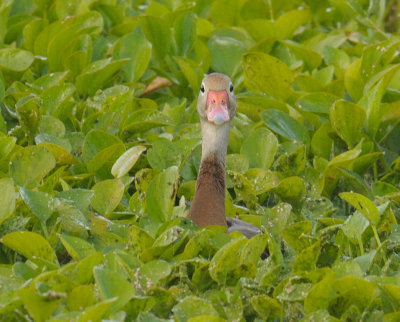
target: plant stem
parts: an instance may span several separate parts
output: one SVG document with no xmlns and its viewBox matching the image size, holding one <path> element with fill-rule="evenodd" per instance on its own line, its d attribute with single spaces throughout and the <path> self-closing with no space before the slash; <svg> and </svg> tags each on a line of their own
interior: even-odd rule
<svg viewBox="0 0 400 322">
<path fill-rule="evenodd" d="M 381 248 L 381 243 L 375 226 L 373 225 L 371 225 L 374 235 L 375 238 L 377 242 L 379 248 Z M 386 263 L 387 259 L 386 255 L 383 250 L 384 249 L 381 249 L 383 258 L 385 263 Z"/>
</svg>

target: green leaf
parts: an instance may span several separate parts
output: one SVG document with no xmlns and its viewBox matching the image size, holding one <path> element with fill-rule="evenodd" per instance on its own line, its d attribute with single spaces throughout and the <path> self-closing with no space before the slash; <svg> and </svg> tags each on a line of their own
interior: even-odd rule
<svg viewBox="0 0 400 322">
<path fill-rule="evenodd" d="M 330 114 L 330 118 L 332 126 L 340 137 L 345 141 L 350 149 L 352 148 L 355 142 L 358 142 L 361 136 L 362 132 L 361 130 L 366 116 L 365 111 L 359 106 L 355 104 L 348 101 L 342 100 L 337 100 L 332 106 Z"/>
<path fill-rule="evenodd" d="M 130 59 L 121 59 L 113 61 L 110 59 L 103 59 L 92 63 L 84 69 L 82 73 L 76 78 L 76 90 L 78 94 L 91 96 L 95 94 L 97 90 L 103 88 L 107 83 Z"/>
<path fill-rule="evenodd" d="M 19 296 L 27 310 L 34 320 L 39 321 L 45 321 L 57 307 L 60 303 L 62 299 L 52 299 L 47 296 L 43 296 L 39 295 L 36 291 L 28 288 L 23 288 L 18 291 Z"/>
<path fill-rule="evenodd" d="M 93 254 L 97 252 L 96 251 L 92 244 L 91 244 L 83 239 L 77 237 L 71 236 L 64 234 L 62 234 L 59 236 L 62 243 L 66 249 L 73 259 L 77 260 L 77 261 Z"/>
<path fill-rule="evenodd" d="M 332 104 L 337 101 L 338 97 L 329 93 L 321 92 L 316 93 L 312 93 L 302 96 L 298 99 L 296 103 L 299 108 L 303 110 L 318 113 L 329 114 Z"/>
<path fill-rule="evenodd" d="M 83 156 L 82 156 L 85 163 L 87 163 L 95 157 L 99 152 L 108 147 L 113 145 L 120 144 L 124 143 L 117 137 L 104 131 L 96 130 L 92 130 L 86 135 L 82 150 Z"/>
<path fill-rule="evenodd" d="M 329 302 L 334 296 L 334 292 L 332 287 L 334 282 L 334 272 L 329 272 L 322 280 L 317 283 L 315 283 L 309 292 L 304 302 L 304 307 L 305 305 L 306 312 L 311 312 L 323 309 L 327 309 Z"/>
<path fill-rule="evenodd" d="M 317 241 L 312 245 L 302 250 L 296 257 L 293 262 L 293 271 L 296 272 L 307 271 L 311 271 L 315 269 L 318 258 L 320 254 L 321 246 L 321 241 Z"/>
<path fill-rule="evenodd" d="M 45 224 L 52 214 L 54 210 L 53 202 L 53 198 L 48 194 L 44 192 L 38 191 L 29 190 L 22 187 L 20 187 L 19 190 L 22 198 L 28 206 L 34 215 L 44 224 Z"/>
<path fill-rule="evenodd" d="M 177 166 L 173 166 L 164 170 L 159 174 L 151 181 L 147 190 L 146 197 L 146 205 L 149 217 L 153 220 L 157 222 L 164 222 L 168 220 L 171 216 L 177 190 L 176 185 L 179 178 L 179 172 Z"/>
<path fill-rule="evenodd" d="M 244 237 L 240 238 L 237 238 L 226 244 L 221 248 L 217 252 L 212 259 L 210 263 L 209 271 L 211 278 L 220 284 L 225 285 L 226 283 L 230 283 L 232 279 L 236 279 L 240 276 L 235 276 L 234 271 L 239 265 L 239 259 L 237 255 L 242 247 L 243 247 L 248 240 Z"/>
<path fill-rule="evenodd" d="M 67 305 L 69 310 L 74 311 L 81 311 L 91 305 L 95 303 L 95 298 L 94 289 L 92 285 L 79 285 L 72 289 L 72 290 L 69 294 L 67 300 Z"/>
<path fill-rule="evenodd" d="M 124 122 L 123 122 L 121 130 L 122 132 L 141 133 L 153 128 L 164 126 L 172 126 L 175 124 L 166 115 L 159 111 L 149 108 L 145 108 L 136 111 L 132 113 L 128 119 Z"/>
<path fill-rule="evenodd" d="M 62 112 L 63 112 L 65 106 L 67 106 L 71 98 L 75 91 L 74 85 L 68 83 L 66 84 L 61 84 L 52 86 L 46 89 L 42 92 L 40 96 L 43 101 L 43 109 L 44 113 L 48 113 L 57 117 L 59 116 L 63 116 Z"/>
<path fill-rule="evenodd" d="M 109 310 L 113 303 L 117 301 L 117 297 L 113 297 L 113 298 L 99 302 L 87 308 L 81 313 L 79 321 L 86 321 L 84 322 L 100 320 L 109 312 Z"/>
<path fill-rule="evenodd" d="M 310 20 L 312 16 L 310 10 L 293 10 L 285 13 L 279 16 L 279 17 L 276 21 L 277 26 L 281 33 L 283 38 L 288 38 L 302 25 L 306 23 Z"/>
<path fill-rule="evenodd" d="M 36 258 L 43 259 L 57 264 L 57 258 L 52 248 L 46 239 L 42 236 L 36 233 L 28 231 L 18 231 L 7 234 L 1 238 L 1 242 L 6 246 L 21 254 L 27 258 L 32 260 Z"/>
<path fill-rule="evenodd" d="M 116 60 L 124 58 L 128 58 L 131 60 L 122 67 L 121 72 L 124 81 L 136 81 L 140 79 L 147 68 L 149 64 L 152 50 L 151 45 L 147 40 L 142 33 L 136 31 L 122 37 L 115 42 L 113 49 L 113 55 Z"/>
<path fill-rule="evenodd" d="M 140 145 L 132 147 L 122 154 L 114 164 L 111 170 L 112 175 L 117 178 L 124 177 L 122 176 L 126 175 L 135 164 L 141 155 L 146 149 L 146 147 Z"/>
<path fill-rule="evenodd" d="M 82 211 L 85 211 L 90 204 L 92 197 L 93 199 L 94 192 L 91 190 L 89 190 L 77 188 L 78 189 L 72 189 L 58 192 L 56 195 L 57 198 L 65 199 L 73 203 L 73 205 L 77 208 Z"/>
<path fill-rule="evenodd" d="M 244 55 L 242 59 L 245 73 L 245 82 L 248 89 L 257 93 L 266 93 L 284 101 L 290 94 L 294 80 L 294 75 L 287 65 L 278 59 L 274 57 L 261 52 L 251 52 Z"/>
<path fill-rule="evenodd" d="M 11 178 L 3 178 L 1 179 L 0 180 L 0 193 L 2 200 L 2 202 L 0 208 L 0 225 L 1 225 L 3 221 L 10 217 L 13 213 L 15 208 L 16 199 L 16 195 L 15 191 L 14 184 Z"/>
<path fill-rule="evenodd" d="M 212 69 L 232 77 L 236 74 L 240 67 L 241 58 L 245 51 L 247 39 L 245 39 L 243 34 L 236 30 L 228 29 L 223 29 L 219 30 L 216 30 L 210 38 L 208 42 L 208 46 L 211 57 L 211 65 Z"/>
<path fill-rule="evenodd" d="M 178 51 L 178 55 L 185 56 L 193 49 L 196 38 L 196 34 L 197 20 L 195 13 L 189 11 L 180 15 L 176 20 L 174 25 L 175 35 L 175 40 L 177 47 Z"/>
<path fill-rule="evenodd" d="M 343 232 L 349 240 L 355 244 L 359 244 L 360 242 L 362 245 L 362 235 L 363 233 L 369 225 L 369 223 L 365 216 L 360 212 L 357 211 L 345 221 L 341 228 Z"/>
<path fill-rule="evenodd" d="M 100 293 L 103 299 L 111 299 L 115 297 L 118 299 L 111 305 L 111 310 L 115 312 L 121 309 L 125 304 L 129 302 L 136 293 L 133 285 L 122 277 L 115 271 L 98 266 L 94 268 L 93 273 L 96 283 L 99 287 Z"/>
<path fill-rule="evenodd" d="M 274 318 L 278 318 L 282 315 L 283 311 L 282 305 L 277 300 L 270 297 L 266 295 L 258 295 L 251 298 L 250 301 L 251 304 L 254 309 L 262 319 Z"/>
<path fill-rule="evenodd" d="M 155 286 L 162 279 L 168 277 L 171 273 L 171 265 L 167 262 L 163 260 L 154 260 L 147 263 L 140 267 L 139 272 L 139 281 L 144 289 L 148 289 Z"/>
<path fill-rule="evenodd" d="M 124 185 L 121 180 L 117 179 L 111 179 L 102 181 L 94 185 L 92 189 L 94 193 L 93 199 L 91 200 L 91 204 L 94 209 L 104 216 L 109 214 L 117 207 L 121 200 L 123 196 L 124 190 Z"/>
<path fill-rule="evenodd" d="M 139 23 L 142 30 L 146 37 L 152 44 L 153 51 L 157 59 L 161 61 L 168 53 L 171 42 L 171 36 L 170 27 L 167 21 L 162 18 L 153 16 L 140 16 L 139 19 Z"/>
<path fill-rule="evenodd" d="M 269 128 L 280 135 L 287 139 L 292 140 L 303 142 L 308 145 L 310 140 L 308 132 L 305 129 L 299 122 L 287 114 L 279 110 L 273 109 L 269 110 L 261 113 L 261 117 Z"/>
<path fill-rule="evenodd" d="M 198 316 L 206 315 L 207 316 L 218 316 L 218 314 L 211 303 L 204 299 L 194 296 L 188 296 L 178 303 L 172 310 L 173 312 L 180 321 L 187 321 L 192 318 Z"/>
<path fill-rule="evenodd" d="M 276 153 L 278 146 L 278 141 L 274 134 L 266 128 L 263 127 L 258 129 L 253 132 L 243 141 L 240 153 L 249 157 L 250 163 L 250 168 L 261 168 L 268 169 L 274 161 L 274 157 Z"/>
<path fill-rule="evenodd" d="M 286 242 L 294 249 L 299 252 L 306 248 L 310 246 L 311 244 L 310 240 L 308 236 L 311 234 L 312 228 L 312 221 L 301 221 L 296 223 L 295 223 L 290 226 L 286 228 L 282 231 L 282 235 Z"/>
<path fill-rule="evenodd" d="M 11 71 L 20 72 L 24 71 L 30 67 L 34 60 L 34 57 L 32 53 L 18 48 L 4 48 L 0 50 L 0 69 L 7 71 Z"/>
<path fill-rule="evenodd" d="M 41 180 L 55 167 L 56 161 L 52 154 L 46 148 L 37 146 L 29 146 L 15 153 L 10 162 L 10 173 L 16 184 L 26 188 L 33 188 L 40 184 Z"/>
<path fill-rule="evenodd" d="M 295 176 L 291 177 L 288 177 L 280 181 L 279 185 L 273 189 L 279 196 L 284 201 L 290 203 L 293 207 L 298 207 L 301 205 L 306 194 L 306 187 L 304 181 L 300 177 Z"/>
<path fill-rule="evenodd" d="M 363 214 L 373 226 L 377 226 L 380 219 L 380 215 L 377 207 L 374 202 L 370 200 L 366 197 L 360 194 L 352 192 L 344 192 L 339 194 L 340 198 L 347 202 Z"/>
</svg>

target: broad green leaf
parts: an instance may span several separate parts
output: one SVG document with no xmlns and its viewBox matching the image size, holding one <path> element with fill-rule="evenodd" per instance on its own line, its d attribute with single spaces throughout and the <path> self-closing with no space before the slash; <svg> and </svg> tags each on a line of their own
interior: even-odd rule
<svg viewBox="0 0 400 322">
<path fill-rule="evenodd" d="M 311 18 L 311 12 L 307 10 L 293 10 L 280 15 L 276 22 L 277 26 L 282 34 L 283 38 L 287 38 L 291 36 L 300 26 L 308 22 Z"/>
<path fill-rule="evenodd" d="M 171 266 L 168 262 L 161 260 L 154 260 L 147 263 L 140 267 L 139 272 L 139 281 L 144 289 L 148 289 L 155 286 L 160 280 L 169 276 L 171 272 Z"/>
<path fill-rule="evenodd" d="M 330 302 L 330 309 L 334 313 L 339 315 L 345 311 L 350 305 L 353 305 L 362 311 L 364 308 L 368 307 L 373 299 L 375 287 L 373 283 L 363 279 L 351 276 L 346 276 L 336 280 L 333 284 L 333 289 L 341 295 Z M 340 301 L 344 301 L 344 305 L 337 305 Z"/>
<path fill-rule="evenodd" d="M 256 41 L 260 41 L 266 38 L 269 39 L 283 39 L 282 34 L 280 29 L 275 22 L 267 19 L 259 18 L 251 19 L 247 20 L 244 26 L 246 30 Z"/>
<path fill-rule="evenodd" d="M 151 54 L 152 50 L 151 45 L 145 38 L 142 33 L 136 31 L 122 37 L 115 42 L 113 49 L 113 55 L 115 59 L 129 58 L 131 60 L 122 67 L 121 72 L 122 76 L 125 81 L 136 81 L 140 79 L 147 68 L 150 61 Z"/>
<path fill-rule="evenodd" d="M 343 232 L 353 243 L 358 244 L 362 244 L 362 235 L 365 230 L 369 225 L 369 223 L 365 216 L 362 215 L 362 213 L 357 211 L 352 216 L 348 218 L 342 226 L 341 228 Z"/>
<path fill-rule="evenodd" d="M 168 140 L 164 139 L 159 139 L 153 143 L 153 147 L 147 151 L 147 156 L 148 160 L 151 167 L 158 170 L 162 170 L 172 166 L 176 166 L 180 167 L 183 159 L 185 159 L 193 150 L 199 144 L 199 140 L 195 139 L 185 139 L 179 140 L 172 142 Z"/>
<path fill-rule="evenodd" d="M 178 303 L 172 310 L 176 317 L 181 321 L 189 321 L 193 317 L 205 315 L 206 316 L 218 316 L 217 312 L 209 301 L 195 296 L 188 296 Z"/>
<path fill-rule="evenodd" d="M 0 50 L 0 69 L 7 71 L 11 71 L 20 72 L 24 71 L 30 67 L 34 60 L 34 57 L 32 53 L 18 48 L 4 48 Z"/>
<path fill-rule="evenodd" d="M 383 117 L 384 112 L 382 108 L 381 100 L 386 89 L 388 83 L 382 78 L 379 82 L 366 92 L 362 98 L 360 99 L 359 104 L 361 106 L 365 109 L 367 117 L 367 125 L 368 131 L 374 139 L 376 135 Z"/>
<path fill-rule="evenodd" d="M 50 195 L 44 192 L 38 191 L 29 190 L 22 187 L 20 187 L 19 190 L 22 198 L 35 216 L 44 224 L 45 224 L 52 214 L 54 210 L 53 199 Z"/>
<path fill-rule="evenodd" d="M 16 139 L 15 137 L 3 136 L 5 137 L 0 137 L 0 160 L 8 156 L 14 148 L 16 144 Z"/>
<path fill-rule="evenodd" d="M 107 83 L 130 59 L 121 59 L 113 61 L 110 59 L 103 59 L 92 63 L 88 66 L 83 71 L 76 79 L 76 90 L 78 94 L 83 95 L 92 96 L 99 89 L 103 88 Z"/>
<path fill-rule="evenodd" d="M 1 205 L 0 206 L 0 224 L 9 217 L 13 214 L 15 207 L 16 199 L 16 195 L 15 191 L 14 184 L 11 178 L 3 178 L 1 179 L 0 180 L 0 194 L 2 201 Z"/>
<path fill-rule="evenodd" d="M 320 254 L 321 247 L 321 243 L 322 242 L 318 241 L 312 245 L 304 249 L 299 253 L 297 255 L 293 262 L 293 271 L 296 272 L 307 271 L 311 271 L 315 269 L 318 258 Z"/>
<path fill-rule="evenodd" d="M 248 89 L 257 93 L 266 93 L 279 99 L 285 100 L 290 94 L 294 80 L 293 72 L 290 70 L 288 66 L 278 59 L 274 57 L 261 52 L 251 52 L 244 55 L 242 59 L 245 73 L 245 82 Z"/>
<path fill-rule="evenodd" d="M 299 252 L 311 245 L 311 242 L 308 236 L 310 236 L 312 228 L 312 221 L 301 221 L 296 223 L 295 223 L 290 226 L 286 228 L 282 231 L 282 235 L 286 242 L 294 249 Z"/>
<path fill-rule="evenodd" d="M 27 310 L 34 320 L 39 321 L 44 321 L 49 318 L 52 313 L 57 307 L 60 303 L 62 299 L 52 299 L 47 296 L 39 295 L 34 289 L 28 288 L 23 288 L 18 291 L 18 294 L 23 304 Z"/>
<path fill-rule="evenodd" d="M 306 194 L 306 187 L 304 181 L 300 177 L 294 176 L 292 177 L 288 177 L 280 181 L 280 182 L 274 190 L 279 196 L 284 201 L 289 203 L 295 207 L 299 207 L 303 201 Z"/>
<path fill-rule="evenodd" d="M 39 132 L 42 134 L 46 134 L 62 138 L 63 137 L 64 137 L 66 131 L 65 126 L 63 122 L 57 118 L 49 115 L 43 115 L 40 121 L 39 126 Z"/>
<path fill-rule="evenodd" d="M 47 74 L 37 79 L 33 82 L 33 86 L 42 90 L 49 88 L 53 86 L 58 86 L 62 84 L 66 79 L 69 74 L 69 71 L 66 71 L 62 72 L 58 72 Z"/>
<path fill-rule="evenodd" d="M 173 166 L 164 170 L 159 174 L 151 181 L 147 190 L 146 197 L 146 205 L 148 214 L 151 219 L 156 222 L 164 222 L 168 220 L 171 215 L 177 189 L 176 185 L 179 177 L 178 167 Z"/>
<path fill-rule="evenodd" d="M 175 60 L 186 79 L 193 91 L 194 95 L 197 95 L 198 91 L 198 89 L 200 86 L 202 76 L 200 72 L 198 70 L 197 62 L 185 57 L 174 57 Z"/>
<path fill-rule="evenodd" d="M 243 154 L 228 154 L 226 157 L 226 170 L 229 171 L 233 171 L 241 173 L 243 173 L 249 169 L 249 157 Z"/>
<path fill-rule="evenodd" d="M 261 117 L 269 128 L 280 135 L 287 139 L 292 140 L 303 142 L 308 145 L 310 140 L 308 132 L 305 129 L 299 122 L 287 114 L 279 110 L 273 109 L 269 110 L 261 113 Z"/>
<path fill-rule="evenodd" d="M 126 175 L 135 164 L 141 155 L 146 149 L 147 148 L 141 145 L 139 145 L 137 146 L 132 147 L 122 154 L 114 164 L 111 170 L 112 175 L 117 178 L 124 177 L 122 176 Z"/>
<path fill-rule="evenodd" d="M 74 234 L 82 234 L 86 233 L 86 231 L 90 229 L 89 225 L 88 220 L 82 212 L 77 208 L 67 203 L 62 203 L 57 206 L 57 211 L 59 215 L 60 220 L 63 231 Z"/>
<path fill-rule="evenodd" d="M 87 322 L 92 321 L 101 320 L 106 314 L 109 310 L 113 303 L 117 301 L 118 297 L 113 297 L 113 298 L 102 301 L 95 304 L 87 308 L 83 311 L 79 317 L 79 321 Z"/>
<path fill-rule="evenodd" d="M 135 225 L 132 225 L 129 232 L 129 237 L 131 242 L 133 243 L 134 247 L 138 247 L 142 251 L 152 246 L 154 242 L 154 238 L 149 235 L 146 231 L 139 227 Z"/>
<path fill-rule="evenodd" d="M 144 16 L 144 15 L 139 18 L 139 23 L 142 30 L 147 39 L 152 43 L 153 52 L 156 58 L 160 61 L 165 58 L 169 50 L 171 42 L 171 33 L 169 23 L 164 19 L 160 17 L 150 16 Z"/>
<path fill-rule="evenodd" d="M 10 173 L 16 184 L 26 188 L 33 188 L 40 184 L 41 180 L 55 167 L 56 161 L 52 154 L 46 148 L 37 146 L 28 146 L 14 154 L 10 162 Z"/>
<path fill-rule="evenodd" d="M 128 119 L 123 122 L 121 131 L 124 132 L 135 133 L 139 133 L 144 132 L 150 129 L 163 126 L 172 126 L 175 124 L 167 116 L 160 111 L 148 108 L 144 108 L 136 111 L 132 113 Z"/>
<path fill-rule="evenodd" d="M 62 243 L 72 258 L 78 261 L 81 259 L 93 254 L 96 253 L 95 249 L 92 244 L 91 244 L 83 239 L 77 237 L 71 236 L 64 234 L 62 234 L 59 236 Z"/>
<path fill-rule="evenodd" d="M 332 131 L 331 125 L 329 121 L 326 121 L 315 131 L 313 136 L 311 140 L 311 149 L 314 155 L 316 155 L 328 160 L 330 157 L 333 145 L 333 141 L 330 137 L 329 135 L 330 131 Z"/>
<path fill-rule="evenodd" d="M 122 144 L 122 141 L 117 137 L 104 131 L 96 130 L 92 130 L 86 135 L 82 150 L 83 154 L 83 159 L 86 164 L 95 157 L 99 152 L 108 147 L 114 145 L 118 144 Z"/>
<path fill-rule="evenodd" d="M 389 302 L 394 312 L 395 311 L 399 311 L 400 309 L 400 288 L 398 285 L 390 284 L 387 284 L 383 285 L 379 285 L 380 288 L 383 294 L 384 293 L 387 297 Z"/>
<path fill-rule="evenodd" d="M 111 213 L 118 205 L 123 197 L 124 189 L 124 184 L 118 179 L 113 179 L 111 180 L 105 180 L 100 182 L 93 186 L 94 195 L 91 201 L 92 207 L 102 215 L 107 215 Z"/>
<path fill-rule="evenodd" d="M 106 179 L 111 177 L 111 170 L 113 165 L 116 161 L 125 151 L 125 144 L 119 143 L 107 147 L 103 149 L 94 156 L 87 164 L 87 168 L 90 173 L 96 174 L 100 179 Z"/>
<path fill-rule="evenodd" d="M 57 258 L 54 251 L 46 239 L 42 236 L 36 233 L 28 231 L 17 231 L 5 235 L 1 238 L 1 242 L 6 246 L 21 254 L 29 259 L 33 259 L 37 258 L 46 260 L 57 264 Z"/>
<path fill-rule="evenodd" d="M 315 283 L 309 292 L 304 302 L 304 307 L 305 305 L 306 312 L 311 312 L 323 309 L 327 309 L 329 302 L 334 296 L 334 292 L 332 287 L 334 282 L 334 274 L 330 271 L 322 280 L 317 283 Z"/>
<path fill-rule="evenodd" d="M 373 226 L 378 225 L 380 219 L 380 215 L 377 207 L 373 201 L 362 195 L 357 193 L 351 192 L 344 192 L 339 194 L 340 198 L 341 198 L 347 202 L 363 214 Z"/>
<path fill-rule="evenodd" d="M 357 101 L 362 97 L 363 93 L 364 85 L 365 85 L 363 81 L 360 77 L 360 73 L 361 59 L 357 59 L 349 65 L 346 70 L 344 79 L 345 85 L 347 91 L 353 99 L 353 100 Z"/>
<path fill-rule="evenodd" d="M 65 20 L 64 23 L 59 20 L 52 24 L 55 25 L 53 32 L 50 32 L 50 38 L 48 42 L 44 44 L 47 48 L 47 56 L 49 61 L 49 65 L 52 71 L 58 71 L 63 69 L 62 60 L 60 57 L 60 52 L 64 55 L 70 54 L 73 49 L 71 45 L 79 36 L 85 33 L 92 34 L 100 33 L 103 26 L 103 20 L 101 14 L 96 11 L 90 11 L 81 15 L 77 15 Z M 35 44 L 35 50 L 40 43 Z M 51 24 L 48 28 L 52 26 Z"/>
<path fill-rule="evenodd" d="M 247 39 L 245 39 L 243 33 L 236 30 L 228 29 L 221 29 L 215 31 L 209 39 L 208 46 L 211 56 L 211 65 L 212 69 L 232 77 L 236 74 L 240 67 L 241 58 L 245 51 Z"/>
<path fill-rule="evenodd" d="M 95 300 L 95 298 L 94 289 L 92 285 L 77 285 L 69 294 L 67 300 L 67 305 L 70 311 L 81 311 L 85 308 L 89 307 L 90 305 L 94 304 Z"/>
<path fill-rule="evenodd" d="M 63 116 L 64 107 L 68 107 L 68 104 L 73 95 L 75 91 L 75 85 L 67 83 L 66 84 L 62 84 L 49 87 L 42 92 L 40 96 L 43 101 L 43 109 L 44 113 L 53 115 L 57 117 Z"/>
<path fill-rule="evenodd" d="M 298 99 L 296 103 L 299 108 L 303 110 L 318 113 L 329 114 L 332 105 L 338 98 L 338 97 L 329 93 L 323 92 L 318 92 L 316 93 L 312 93 L 302 96 Z"/>
<path fill-rule="evenodd" d="M 353 147 L 354 143 L 359 141 L 362 133 L 361 131 L 364 121 L 366 115 L 364 110 L 359 106 L 355 104 L 348 101 L 342 100 L 337 100 L 332 106 L 330 113 L 330 118 L 332 127 L 337 133 L 347 144 L 350 150 Z"/>
<path fill-rule="evenodd" d="M 252 297 L 250 300 L 251 305 L 261 318 L 265 319 L 270 318 L 278 318 L 282 315 L 283 311 L 282 305 L 277 300 L 270 297 L 266 295 L 259 295 Z"/>
<path fill-rule="evenodd" d="M 243 247 L 248 240 L 244 237 L 233 240 L 225 245 L 220 249 L 217 252 L 212 259 L 210 263 L 209 271 L 211 278 L 220 284 L 225 285 L 226 283 L 230 283 L 232 279 L 238 278 L 240 276 L 235 276 L 234 271 L 240 264 L 239 259 L 237 255 L 242 247 Z"/>
<path fill-rule="evenodd" d="M 175 40 L 178 50 L 178 55 L 182 56 L 186 56 L 192 49 L 194 45 L 196 39 L 196 35 L 197 19 L 194 13 L 189 11 L 180 15 L 176 20 L 174 26 L 175 36 Z"/>
<path fill-rule="evenodd" d="M 111 299 L 115 297 L 118 299 L 112 304 L 111 309 L 113 311 L 117 311 L 121 309 L 136 293 L 133 285 L 122 277 L 115 271 L 98 266 L 94 268 L 93 273 L 96 283 L 99 287 L 100 293 L 103 299 Z"/>
<path fill-rule="evenodd" d="M 278 141 L 274 134 L 266 128 L 263 127 L 251 133 L 243 142 L 240 153 L 249 157 L 250 162 L 249 166 L 252 168 L 261 168 L 268 169 L 274 161 L 274 157 L 278 147 Z"/>
<path fill-rule="evenodd" d="M 78 189 L 72 189 L 58 192 L 56 195 L 57 198 L 69 200 L 67 201 L 72 202 L 75 207 L 82 211 L 85 211 L 90 204 L 92 197 L 93 199 L 94 192 L 91 190 L 76 188 Z"/>
</svg>

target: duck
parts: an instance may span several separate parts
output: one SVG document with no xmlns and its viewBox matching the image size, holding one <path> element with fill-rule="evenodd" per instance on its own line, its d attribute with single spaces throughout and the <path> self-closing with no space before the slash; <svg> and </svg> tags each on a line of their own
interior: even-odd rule
<svg viewBox="0 0 400 322">
<path fill-rule="evenodd" d="M 231 217 L 226 217 L 225 211 L 226 169 L 226 158 L 229 139 L 230 128 L 232 121 L 236 114 L 237 106 L 233 83 L 228 76 L 220 73 L 212 73 L 205 76 L 202 81 L 196 107 L 200 119 L 202 138 L 202 152 L 198 176 L 196 182 L 194 197 L 187 217 L 191 219 L 200 227 L 215 225 L 227 227 L 227 232 L 239 231 L 249 238 L 261 232 L 259 228 L 237 218 Z"/>
</svg>

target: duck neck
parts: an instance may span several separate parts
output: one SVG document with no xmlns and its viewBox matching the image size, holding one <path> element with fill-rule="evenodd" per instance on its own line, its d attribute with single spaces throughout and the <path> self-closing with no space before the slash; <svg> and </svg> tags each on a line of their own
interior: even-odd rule
<svg viewBox="0 0 400 322">
<path fill-rule="evenodd" d="M 229 136 L 230 122 L 217 126 L 206 121 L 201 122 L 203 139 L 202 146 L 202 155 L 200 167 L 196 185 L 196 190 L 190 211 L 189 217 L 193 219 L 199 226 L 218 225 L 227 226 L 225 214 L 225 163 Z"/>
</svg>

